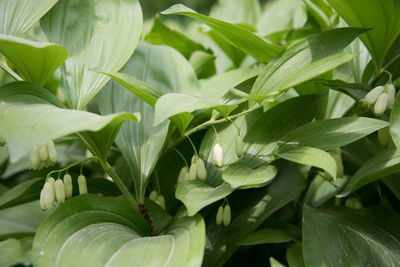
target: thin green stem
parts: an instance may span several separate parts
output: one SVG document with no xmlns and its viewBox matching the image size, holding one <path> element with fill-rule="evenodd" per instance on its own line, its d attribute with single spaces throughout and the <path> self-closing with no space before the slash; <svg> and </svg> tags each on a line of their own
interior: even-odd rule
<svg viewBox="0 0 400 267">
<path fill-rule="evenodd" d="M 184 162 L 186 167 L 189 167 L 187 162 L 185 158 L 182 154 L 177 148 L 173 148 L 182 159 Z"/>
<path fill-rule="evenodd" d="M 191 144 L 192 147 L 194 151 L 195 156 L 197 157 L 197 150 L 194 144 L 188 135 L 187 138 Z"/>
<path fill-rule="evenodd" d="M 76 166 L 77 165 L 82 164 L 87 161 L 98 159 L 97 157 L 93 156 L 94 157 L 89 157 L 79 161 L 73 163 L 69 165 L 64 168 L 57 170 L 52 171 L 47 174 L 47 177 L 49 177 L 54 173 L 58 173 L 56 172 L 60 173 L 69 169 L 72 167 Z"/>
</svg>

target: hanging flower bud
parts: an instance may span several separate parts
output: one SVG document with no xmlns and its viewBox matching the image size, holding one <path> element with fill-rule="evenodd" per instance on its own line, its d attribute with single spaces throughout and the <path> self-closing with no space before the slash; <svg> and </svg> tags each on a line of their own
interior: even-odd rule
<svg viewBox="0 0 400 267">
<path fill-rule="evenodd" d="M 43 146 L 43 144 L 38 146 L 39 153 L 39 157 L 42 162 L 46 162 L 48 158 L 48 153 L 47 148 L 45 144 Z"/>
<path fill-rule="evenodd" d="M 59 203 L 63 203 L 65 200 L 66 196 L 65 187 L 63 181 L 61 179 L 57 179 L 57 181 L 55 181 L 55 192 L 56 198 Z"/>
<path fill-rule="evenodd" d="M 197 165 L 195 161 L 194 163 L 192 163 L 189 169 L 189 173 L 188 177 L 189 179 L 187 180 L 195 180 L 197 176 Z"/>
<path fill-rule="evenodd" d="M 44 188 L 43 188 L 40 193 L 40 206 L 42 210 L 47 209 L 47 207 L 45 199 L 45 192 Z"/>
<path fill-rule="evenodd" d="M 224 207 L 223 216 L 223 222 L 224 226 L 229 226 L 229 225 L 231 221 L 231 210 L 229 204 Z"/>
<path fill-rule="evenodd" d="M 30 158 L 30 168 L 34 170 L 40 170 L 41 168 L 41 162 L 39 154 L 38 147 L 36 147 L 31 151 Z"/>
<path fill-rule="evenodd" d="M 244 145 L 242 140 L 240 136 L 237 136 L 236 138 L 235 147 L 236 153 L 239 158 L 242 156 L 244 148 Z"/>
<path fill-rule="evenodd" d="M 387 107 L 388 103 L 388 94 L 386 93 L 382 93 L 378 98 L 374 106 L 374 114 L 377 116 L 381 116 L 385 111 Z"/>
<path fill-rule="evenodd" d="M 87 188 L 86 179 L 84 175 L 79 175 L 78 178 L 79 193 L 80 195 L 85 194 L 87 194 Z"/>
<path fill-rule="evenodd" d="M 0 147 L 3 147 L 5 144 L 6 143 L 4 138 L 0 135 Z"/>
<path fill-rule="evenodd" d="M 157 201 L 156 200 L 158 196 L 158 195 L 157 191 L 153 190 L 153 192 L 152 190 L 149 196 L 149 199 L 153 201 Z"/>
<path fill-rule="evenodd" d="M 188 170 L 187 166 L 183 166 L 185 167 L 182 167 L 180 171 L 178 176 L 177 183 L 181 183 L 185 181 L 186 175 L 188 171 Z"/>
<path fill-rule="evenodd" d="M 395 101 L 396 95 L 396 93 L 395 88 L 393 84 L 387 84 L 384 86 L 385 90 L 385 91 L 388 95 L 388 108 L 392 109 Z"/>
<path fill-rule="evenodd" d="M 54 203 L 55 197 L 54 187 L 51 182 L 47 181 L 44 185 L 44 186 L 41 192 L 41 201 L 40 199 L 41 206 L 43 209 L 47 209 L 52 207 L 53 203 Z"/>
<path fill-rule="evenodd" d="M 218 143 L 216 143 L 213 148 L 213 160 L 215 165 L 219 167 L 222 167 L 224 165 L 223 150 L 220 144 Z"/>
<path fill-rule="evenodd" d="M 200 180 L 205 181 L 207 177 L 207 173 L 204 162 L 201 158 L 198 158 L 196 163 L 197 171 L 197 176 Z"/>
<path fill-rule="evenodd" d="M 65 195 L 66 199 L 67 199 L 71 198 L 73 194 L 73 190 L 72 179 L 71 175 L 67 174 L 65 174 L 63 178 L 65 189 Z"/>
<path fill-rule="evenodd" d="M 166 208 L 165 202 L 165 198 L 161 195 L 159 195 L 155 201 L 157 203 L 164 209 Z"/>
<path fill-rule="evenodd" d="M 57 159 L 57 154 L 54 143 L 53 141 L 48 141 L 46 144 L 46 146 L 48 154 L 48 161 L 50 161 L 51 165 L 54 165 L 56 163 Z"/>
<path fill-rule="evenodd" d="M 48 181 L 52 186 L 54 191 L 55 189 L 55 179 L 52 177 L 51 177 L 47 179 L 47 183 Z"/>
<path fill-rule="evenodd" d="M 221 225 L 223 218 L 224 209 L 221 205 L 218 209 L 216 216 L 216 223 L 217 225 Z"/>
<path fill-rule="evenodd" d="M 388 147 L 394 145 L 394 144 L 392 139 L 388 128 L 384 128 L 379 130 L 378 131 L 378 143 L 383 147 Z"/>
<path fill-rule="evenodd" d="M 382 86 L 378 86 L 376 87 L 367 93 L 363 100 L 363 102 L 369 105 L 371 105 L 375 103 L 380 95 L 383 93 L 384 89 L 384 87 Z"/>
</svg>

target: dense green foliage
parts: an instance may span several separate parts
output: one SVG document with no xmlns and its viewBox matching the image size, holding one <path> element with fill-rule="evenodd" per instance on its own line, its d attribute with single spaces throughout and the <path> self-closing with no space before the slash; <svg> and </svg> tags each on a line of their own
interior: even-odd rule
<svg viewBox="0 0 400 267">
<path fill-rule="evenodd" d="M 152 1 L 126 0 L 1 0 L 0 8 L 0 266 L 31 265 L 40 267 L 67 266 L 267 266 L 400 266 L 400 97 L 396 96 L 400 81 L 400 2 L 396 0 L 286 0 Z"/>
</svg>

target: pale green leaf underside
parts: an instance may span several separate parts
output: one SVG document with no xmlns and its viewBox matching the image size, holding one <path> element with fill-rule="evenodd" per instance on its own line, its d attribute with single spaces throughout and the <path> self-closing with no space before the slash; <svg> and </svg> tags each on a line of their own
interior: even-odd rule
<svg viewBox="0 0 400 267">
<path fill-rule="evenodd" d="M 107 72 L 114 72 L 119 70 L 131 56 L 138 42 L 142 29 L 142 12 L 138 0 L 100 0 L 88 1 L 70 0 L 68 1 L 60 1 L 41 21 L 41 26 L 50 41 L 60 44 L 68 49 L 69 55 L 61 69 L 63 76 L 61 85 L 72 108 L 81 109 L 96 95 L 110 78 L 106 76 L 89 70 L 97 67 Z"/>
<path fill-rule="evenodd" d="M 104 266 L 200 266 L 202 261 L 205 243 L 205 225 L 200 216 L 179 218 L 170 225 L 164 235 L 154 237 L 143 235 L 146 227 L 143 217 L 137 211 L 132 209 L 123 200 L 101 197 L 94 195 L 84 195 L 73 199 L 62 205 L 49 216 L 39 229 L 35 237 L 32 254 L 33 263 L 37 266 L 83 266 L 87 267 Z"/>
<path fill-rule="evenodd" d="M 264 166 L 259 167 L 255 169 L 250 168 L 247 163 L 243 163 L 237 162 L 239 163 L 234 163 L 228 166 L 222 173 L 222 177 L 224 181 L 230 184 L 232 188 L 240 188 L 259 187 L 264 186 L 271 182 L 276 175 L 277 171 L 276 167 L 272 165 Z"/>
<path fill-rule="evenodd" d="M 2 0 L 0 3 L 0 33 L 17 36 L 20 36 L 26 31 L 46 13 L 58 0 Z"/>
<path fill-rule="evenodd" d="M 188 16 L 193 18 L 206 24 L 221 35 L 227 42 L 249 54 L 258 60 L 265 63 L 269 61 L 282 51 L 285 47 L 269 44 L 261 38 L 244 28 L 244 27 L 202 15 L 192 10 L 181 4 L 177 4 L 162 12 L 162 14 L 175 14 Z"/>
<path fill-rule="evenodd" d="M 281 147 L 280 147 L 276 155 L 284 159 L 295 162 L 301 164 L 308 165 L 320 168 L 324 170 L 328 173 L 334 178 L 336 178 L 337 170 L 336 162 L 332 156 L 328 153 L 320 149 L 315 148 L 311 147 L 305 147 L 286 145 Z"/>
<path fill-rule="evenodd" d="M 18 73 L 24 80 L 33 82 L 39 85 L 43 86 L 53 73 L 62 63 L 67 58 L 68 52 L 65 48 L 57 44 L 34 42 L 17 37 L 0 34 L 0 51 L 14 66 L 17 69 Z"/>
</svg>

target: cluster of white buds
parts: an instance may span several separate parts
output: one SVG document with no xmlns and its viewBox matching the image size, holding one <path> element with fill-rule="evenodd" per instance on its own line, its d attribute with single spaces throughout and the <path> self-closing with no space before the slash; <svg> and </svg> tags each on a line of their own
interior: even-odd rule
<svg viewBox="0 0 400 267">
<path fill-rule="evenodd" d="M 189 168 L 185 166 L 181 169 L 179 174 L 178 177 L 178 183 L 185 181 L 194 180 L 198 179 L 204 181 L 206 180 L 207 176 L 207 171 L 205 167 L 204 161 L 199 157 L 196 155 L 194 155 L 191 160 L 191 164 Z"/>
<path fill-rule="evenodd" d="M 160 204 L 158 205 L 164 209 L 166 208 L 165 199 L 163 195 L 158 193 L 158 192 L 154 190 L 150 193 L 149 198 L 150 199 L 158 204 Z"/>
<path fill-rule="evenodd" d="M 6 143 L 4 138 L 0 135 L 0 147 L 4 146 Z"/>
<path fill-rule="evenodd" d="M 223 222 L 223 225 L 227 227 L 230 224 L 231 220 L 231 210 L 229 204 L 228 204 L 224 206 L 221 205 L 218 209 L 216 216 L 216 223 L 217 225 L 221 225 Z"/>
<path fill-rule="evenodd" d="M 240 158 L 243 154 L 244 148 L 244 144 L 240 136 L 239 135 L 236 137 L 235 144 L 235 151 L 238 157 Z"/>
<path fill-rule="evenodd" d="M 30 155 L 30 163 L 31 169 L 35 170 L 39 170 L 45 167 L 47 167 L 51 166 L 55 164 L 57 160 L 57 153 L 53 141 L 48 141 L 47 143 L 40 145 L 36 146 L 32 151 Z"/>
<path fill-rule="evenodd" d="M 213 148 L 213 161 L 216 166 L 222 168 L 224 164 L 224 159 L 223 150 L 220 144 L 218 143 L 216 143 Z"/>
<path fill-rule="evenodd" d="M 385 112 L 387 108 L 392 109 L 393 106 L 395 101 L 396 95 L 396 91 L 394 85 L 390 83 L 391 84 L 386 84 L 383 86 L 378 86 L 373 89 L 369 92 L 366 95 L 362 101 L 364 103 L 368 106 L 368 107 L 374 105 L 373 107 L 373 111 L 376 116 L 380 116 Z"/>
<path fill-rule="evenodd" d="M 394 143 L 388 128 L 385 128 L 378 130 L 377 139 L 378 139 L 378 143 L 383 147 L 395 146 L 394 145 Z"/>
</svg>

